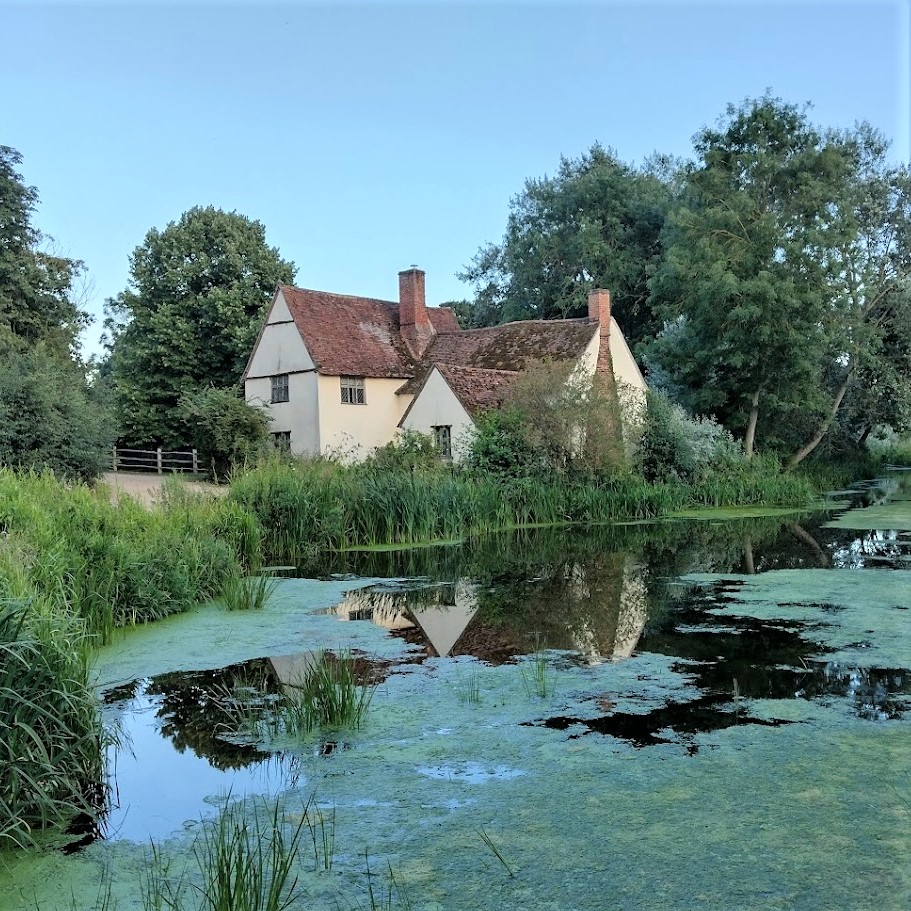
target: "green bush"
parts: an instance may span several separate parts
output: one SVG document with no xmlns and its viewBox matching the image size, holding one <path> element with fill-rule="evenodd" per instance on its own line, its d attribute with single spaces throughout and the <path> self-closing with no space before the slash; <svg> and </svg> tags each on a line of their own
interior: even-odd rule
<svg viewBox="0 0 911 911">
<path fill-rule="evenodd" d="M 0 465 L 23 469 L 49 468 L 62 476 L 87 480 L 94 478 L 109 464 L 114 435 L 113 417 L 75 364 L 47 354 L 40 347 L 28 352 L 4 351 L 0 357 Z"/>
<path fill-rule="evenodd" d="M 199 392 L 186 393 L 181 397 L 179 411 L 188 428 L 189 444 L 198 449 L 201 465 L 211 471 L 214 477 L 223 478 L 235 467 L 256 456 L 267 444 L 269 420 L 264 410 L 250 405 L 233 390 L 210 387 Z"/>
<path fill-rule="evenodd" d="M 435 441 L 432 436 L 415 431 L 409 430 L 401 433 L 392 441 L 374 450 L 366 461 L 365 467 L 385 471 L 427 471 L 438 470 L 444 464 L 440 457 Z"/>
</svg>

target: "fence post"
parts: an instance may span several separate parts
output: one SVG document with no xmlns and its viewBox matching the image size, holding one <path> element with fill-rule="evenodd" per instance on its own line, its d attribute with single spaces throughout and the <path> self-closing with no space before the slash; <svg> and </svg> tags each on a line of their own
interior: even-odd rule
<svg viewBox="0 0 911 911">
<path fill-rule="evenodd" d="M 192 452 L 192 470 L 194 475 L 198 473 L 198 456 L 197 449 L 193 447 Z"/>
<path fill-rule="evenodd" d="M 162 470 L 162 450 L 159 446 L 156 450 L 157 468 L 157 472 L 159 475 L 163 473 Z"/>
<path fill-rule="evenodd" d="M 116 474 L 117 468 L 117 449 L 115 445 L 112 449 L 112 469 Z"/>
</svg>

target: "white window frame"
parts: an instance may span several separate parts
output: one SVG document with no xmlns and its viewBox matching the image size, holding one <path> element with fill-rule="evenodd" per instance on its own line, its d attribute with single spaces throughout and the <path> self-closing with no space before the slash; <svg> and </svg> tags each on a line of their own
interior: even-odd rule
<svg viewBox="0 0 911 911">
<path fill-rule="evenodd" d="M 340 395 L 342 404 L 362 405 L 366 405 L 365 377 L 353 376 L 340 376 Z"/>
</svg>

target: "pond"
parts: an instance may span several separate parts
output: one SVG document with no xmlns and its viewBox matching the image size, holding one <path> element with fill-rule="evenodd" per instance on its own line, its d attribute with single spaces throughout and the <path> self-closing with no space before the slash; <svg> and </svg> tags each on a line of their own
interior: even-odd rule
<svg viewBox="0 0 911 911">
<path fill-rule="evenodd" d="M 744 909 L 911 908 L 911 475 L 897 474 L 840 495 L 839 507 L 824 512 L 737 516 L 728 510 L 650 524 L 526 531 L 447 547 L 341 554 L 303 568 L 301 578 L 282 578 L 261 613 L 230 613 L 213 604 L 125 634 L 99 654 L 97 672 L 104 719 L 117 744 L 111 747 L 108 798 L 98 819 L 77 824 L 65 849 L 14 855 L 0 875 L 0 909 L 101 908 L 100 881 L 118 909 L 143 908 L 141 883 L 153 849 L 174 864 L 191 856 L 200 834 L 227 804 L 252 815 L 275 806 L 289 826 L 314 806 L 332 835 L 321 856 L 316 836 L 300 860 L 301 907 Z M 240 696 L 263 715 L 324 651 L 353 654 L 359 682 L 375 687 L 364 725 L 357 731 L 252 736 L 236 714 Z"/>
</svg>

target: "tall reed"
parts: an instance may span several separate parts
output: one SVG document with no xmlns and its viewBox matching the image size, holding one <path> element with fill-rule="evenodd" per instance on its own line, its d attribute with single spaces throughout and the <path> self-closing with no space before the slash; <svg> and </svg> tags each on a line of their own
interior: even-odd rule
<svg viewBox="0 0 911 911">
<path fill-rule="evenodd" d="M 32 845 L 37 832 L 50 826 L 64 827 L 78 811 L 92 814 L 94 799 L 103 780 L 104 737 L 94 694 L 89 686 L 88 649 L 83 623 L 52 608 L 49 604 L 10 599 L 0 584 L 0 770 L 0 848 Z"/>
</svg>

